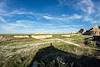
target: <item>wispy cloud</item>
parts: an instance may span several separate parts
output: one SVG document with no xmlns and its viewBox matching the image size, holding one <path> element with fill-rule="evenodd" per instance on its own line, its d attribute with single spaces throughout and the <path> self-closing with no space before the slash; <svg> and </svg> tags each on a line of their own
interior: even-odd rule
<svg viewBox="0 0 100 67">
<path fill-rule="evenodd" d="M 4 18 L 0 16 L 0 23 L 7 23 L 5 19 Z"/>
<path fill-rule="evenodd" d="M 82 12 L 81 17 L 82 15 L 82 19 L 84 22 L 88 22 L 86 21 L 93 23 L 95 22 L 93 21 L 100 21 L 96 18 L 99 18 L 100 20 L 99 16 L 96 15 L 99 15 L 100 11 L 99 10 L 99 6 L 95 4 L 92 0 L 74 0 L 76 1 L 72 0 L 58 0 L 60 4 L 60 5 L 65 6 L 73 7 L 75 9 Z M 70 2 L 70 3 L 69 4 L 69 2 Z"/>
<path fill-rule="evenodd" d="M 68 22 L 70 19 L 70 21 L 73 20 L 81 19 L 83 17 L 81 15 L 75 14 L 71 16 L 70 15 L 64 16 L 56 16 L 45 14 L 41 13 L 43 14 L 31 12 L 29 11 L 24 11 L 16 10 L 14 11 L 13 11 L 1 16 L 0 19 L 4 24 L 2 24 L 2 30 L 6 31 L 4 32 L 10 32 L 8 31 L 13 32 L 23 31 L 28 32 L 33 32 L 33 30 L 36 32 L 40 31 L 40 32 L 48 30 L 46 29 L 51 29 L 51 31 L 51 32 L 55 32 L 56 31 L 52 31 L 53 29 L 57 29 L 58 31 L 61 30 L 64 32 L 64 28 L 70 28 L 71 26 L 71 30 L 73 28 L 74 29 L 78 28 L 77 29 L 81 26 L 73 25 L 63 25 L 63 24 Z M 12 22 L 9 22 L 3 18 L 5 17 L 3 16 L 10 17 L 16 16 L 17 15 L 21 16 L 22 15 L 26 15 L 23 17 L 32 16 L 31 18 L 33 18 L 34 15 L 36 18 L 42 18 L 38 21 L 26 19 L 22 19 L 16 20 Z M 44 23 L 43 20 L 48 20 L 47 24 L 43 24 Z M 51 23 L 52 21 L 54 23 Z M 50 20 L 51 22 L 49 22 Z M 39 24 L 40 22 L 41 24 Z"/>
<path fill-rule="evenodd" d="M 84 21 L 88 21 L 92 23 L 93 24 L 94 24 L 96 20 L 97 24 L 96 22 L 97 25 L 99 21 L 97 18 L 99 18 L 100 20 L 100 17 L 96 15 L 99 15 L 98 10 L 99 7 L 95 4 L 94 3 L 92 0 L 84 0 L 80 1 L 78 4 L 77 2 L 77 6 L 80 6 L 77 8 L 81 8 L 79 9 L 81 10 L 84 12 L 83 19 Z M 99 10 L 99 12 L 100 12 L 100 11 Z"/>
<path fill-rule="evenodd" d="M 48 20 L 61 20 L 59 21 L 71 20 L 81 19 L 83 17 L 81 15 L 75 14 L 73 15 L 69 16 L 71 15 L 67 16 L 49 16 L 47 15 L 42 17 Z"/>
<path fill-rule="evenodd" d="M 23 30 L 31 31 L 28 29 L 32 29 L 33 28 L 32 23 L 32 21 L 28 20 L 17 20 L 16 22 L 12 23 L 5 23 L 1 25 L 1 29 L 5 32 L 8 33 L 6 32 L 11 32 L 11 33 L 15 32 L 18 33 L 18 29 L 20 31 L 25 31 Z M 24 23 L 27 22 L 29 23 Z"/>
<path fill-rule="evenodd" d="M 93 14 L 95 10 L 94 9 L 95 7 L 93 2 L 91 1 L 93 0 L 82 0 L 76 4 L 78 5 L 76 6 L 80 6 L 78 8 L 82 10 L 84 12 L 89 15 Z"/>
<path fill-rule="evenodd" d="M 64 6 L 66 6 L 70 8 L 77 10 L 75 11 L 79 10 L 80 12 L 80 13 L 72 11 L 72 14 L 69 14 L 65 13 L 67 14 L 63 13 L 66 15 L 61 14 L 63 15 L 55 15 L 55 16 L 48 12 L 46 13 L 42 13 L 41 11 L 41 13 L 25 10 L 22 8 L 23 9 L 19 9 L 13 10 L 13 8 L 10 12 L 6 10 L 7 5 L 6 0 L 2 0 L 2 1 L 0 0 L 0 29 L 1 31 L 1 27 L 3 31 L 7 32 L 11 31 L 10 32 L 35 32 L 33 31 L 38 32 L 40 31 L 41 33 L 42 31 L 47 32 L 45 31 L 50 32 L 55 32 L 55 30 L 62 32 L 68 31 L 69 30 L 74 31 L 75 29 L 75 31 L 82 27 L 84 27 L 83 24 L 84 26 L 85 22 L 92 23 L 100 23 L 99 20 L 100 22 L 100 13 L 99 8 L 97 11 L 98 6 L 96 6 L 92 0 L 58 0 L 60 4 L 64 9 L 68 9 Z M 63 11 L 61 10 L 60 12 L 62 13 Z M 82 23 L 83 21 L 84 23 Z M 50 31 L 47 31 L 48 30 Z"/>
<path fill-rule="evenodd" d="M 60 5 L 65 6 L 74 7 L 75 9 L 79 9 L 84 12 L 88 14 L 92 14 L 95 10 L 95 8 L 94 10 L 95 6 L 93 2 L 91 1 L 93 0 L 74 0 L 76 1 L 72 0 L 58 0 Z"/>
</svg>

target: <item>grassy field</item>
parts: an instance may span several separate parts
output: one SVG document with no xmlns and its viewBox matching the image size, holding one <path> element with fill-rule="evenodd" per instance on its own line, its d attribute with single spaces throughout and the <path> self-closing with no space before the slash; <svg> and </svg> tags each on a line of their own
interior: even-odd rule
<svg viewBox="0 0 100 67">
<path fill-rule="evenodd" d="M 68 44 L 61 42 L 56 42 L 52 43 L 52 45 L 45 48 L 39 49 L 39 50 L 36 54 L 34 59 L 35 63 L 36 61 L 39 67 L 82 67 L 86 66 L 84 67 L 89 67 L 93 66 L 93 67 L 97 65 L 99 65 L 96 67 L 99 67 L 100 65 L 99 63 L 100 59 L 97 59 L 95 55 L 96 54 L 96 50 L 84 48 L 77 47 L 70 44 Z"/>
<path fill-rule="evenodd" d="M 33 39 L 28 39 L 24 40 L 22 39 L 18 39 L 21 41 L 6 41 L 0 42 L 0 45 L 3 46 L 3 45 L 6 46 L 15 46 L 22 45 L 26 45 L 34 43 L 43 42 L 41 40 Z"/>
<path fill-rule="evenodd" d="M 79 59 L 80 61 L 82 60 L 77 58 L 83 58 L 81 57 L 86 56 L 85 60 L 83 61 L 87 61 L 88 59 L 97 62 L 98 61 L 94 60 L 100 57 L 98 56 L 100 55 L 98 55 L 96 50 L 94 49 L 84 48 L 78 47 L 73 45 L 58 41 L 55 41 L 51 43 L 52 42 L 48 42 L 48 38 L 45 42 L 45 39 L 44 41 L 31 38 L 19 39 L 15 39 L 9 40 L 9 37 L 10 38 L 12 37 L 10 36 L 6 36 L 7 39 L 8 37 L 8 40 L 6 41 L 4 41 L 0 42 L 0 67 L 31 67 L 34 61 L 36 61 L 40 64 L 38 65 L 42 65 L 42 66 L 39 66 L 41 67 L 53 67 L 54 62 L 57 63 L 59 62 L 60 63 L 59 61 L 56 60 L 60 59 L 62 63 L 62 61 L 64 61 L 65 65 L 68 64 L 66 65 L 74 64 L 75 61 L 80 62 L 78 61 Z M 86 36 L 72 36 L 69 38 L 61 37 L 61 35 L 53 35 L 54 37 L 52 38 L 61 38 L 61 39 L 63 38 L 64 40 L 68 40 L 79 44 L 82 43 L 85 37 Z M 74 61 L 73 59 L 69 59 L 67 60 L 71 60 L 70 61 L 62 60 L 66 57 L 70 56 L 69 57 L 69 58 L 73 58 L 74 55 Z M 44 60 L 46 62 L 48 62 L 44 64 Z M 45 66 L 48 65 L 49 64 L 50 64 L 52 65 L 48 66 Z M 90 58 L 92 57 L 95 58 L 95 59 Z M 65 66 L 61 66 L 59 67 L 64 67 Z M 52 39 L 51 37 L 50 39 Z M 90 62 L 89 60 L 88 62 Z M 76 62 L 75 64 L 77 64 Z M 56 67 L 55 65 L 54 67 Z M 60 66 L 56 66 L 58 67 Z M 69 67 L 71 67 L 70 65 Z M 44 58 L 46 59 L 43 59 Z M 58 62 L 55 62 L 56 61 Z"/>
<path fill-rule="evenodd" d="M 38 50 L 38 49 L 43 48 L 47 46 L 48 46 L 48 44 L 44 45 L 46 44 L 43 44 L 39 46 L 29 45 L 24 45 L 20 46 L 22 45 L 18 46 L 16 46 L 12 45 L 14 46 L 10 46 L 2 47 L 4 46 L 0 47 L 0 67 L 28 67 L 30 64 L 35 55 Z"/>
<path fill-rule="evenodd" d="M 15 46 L 2 47 L 4 48 L 0 47 L 0 67 L 27 67 L 31 65 L 29 64 L 31 64 L 33 59 L 36 59 L 33 57 L 38 56 L 36 54 L 40 51 L 42 51 L 40 50 L 51 46 L 51 43 L 45 43 L 47 44 L 42 44 L 38 46 L 31 45 L 23 46 L 25 45 L 17 47 L 16 46 L 14 47 Z M 93 56 L 94 56 L 95 50 L 87 49 L 83 49 L 75 46 L 69 45 L 71 44 L 66 44 L 62 42 L 53 42 L 52 45 L 53 47 L 59 50 L 70 53 L 77 55 Z M 50 51 L 52 51 L 51 49 Z"/>
</svg>

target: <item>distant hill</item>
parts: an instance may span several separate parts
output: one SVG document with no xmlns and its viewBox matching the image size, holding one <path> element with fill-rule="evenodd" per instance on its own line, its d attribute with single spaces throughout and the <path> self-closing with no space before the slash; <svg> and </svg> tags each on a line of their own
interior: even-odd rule
<svg viewBox="0 0 100 67">
<path fill-rule="evenodd" d="M 88 30 L 85 30 L 87 31 L 82 34 L 84 35 L 92 35 L 92 32 L 93 28 L 92 28 Z"/>
<path fill-rule="evenodd" d="M 84 35 L 100 35 L 100 26 L 94 26 L 94 27 L 90 29 L 85 31 L 83 34 Z"/>
</svg>

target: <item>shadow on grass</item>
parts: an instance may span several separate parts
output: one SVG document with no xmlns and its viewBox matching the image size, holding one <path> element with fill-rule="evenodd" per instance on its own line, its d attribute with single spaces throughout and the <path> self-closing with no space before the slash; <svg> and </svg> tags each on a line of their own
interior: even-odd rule
<svg viewBox="0 0 100 67">
<path fill-rule="evenodd" d="M 62 51 L 52 46 L 49 46 L 49 47 L 41 49 L 38 51 L 30 66 L 31 67 L 35 67 L 33 64 L 33 62 L 36 62 L 37 66 L 36 64 L 36 67 L 100 67 L 100 60 L 93 57 L 87 56 L 80 56 L 70 53 Z"/>
</svg>

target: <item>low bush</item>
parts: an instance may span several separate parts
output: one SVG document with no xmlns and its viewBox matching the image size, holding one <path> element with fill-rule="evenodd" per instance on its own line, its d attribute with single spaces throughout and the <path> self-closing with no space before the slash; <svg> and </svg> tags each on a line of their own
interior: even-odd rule
<svg viewBox="0 0 100 67">
<path fill-rule="evenodd" d="M 92 47 L 96 47 L 96 43 L 91 39 L 93 38 L 86 38 L 84 42 L 85 44 L 86 45 Z"/>
</svg>

